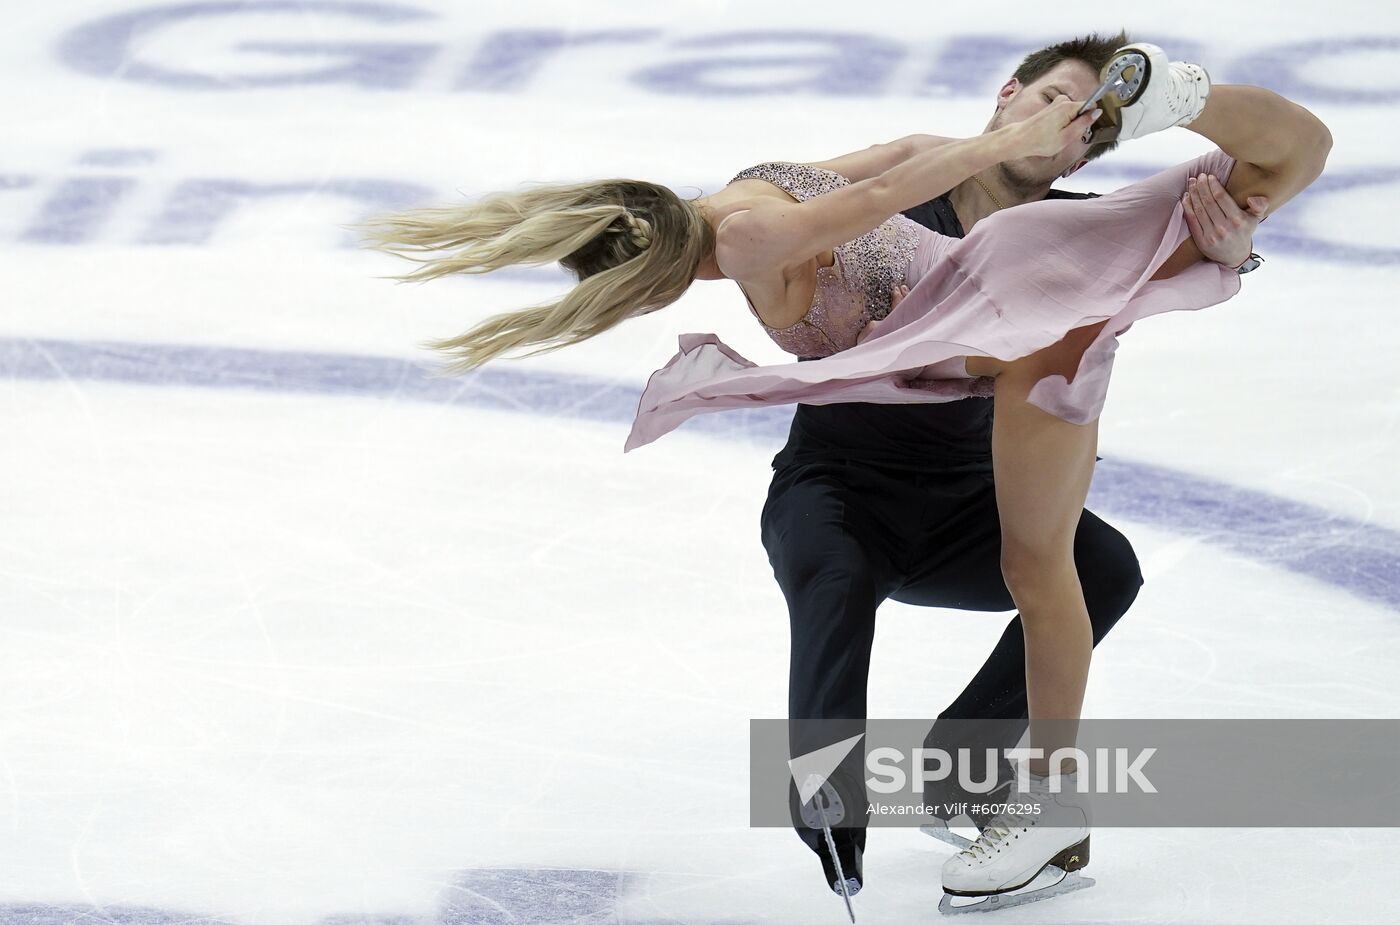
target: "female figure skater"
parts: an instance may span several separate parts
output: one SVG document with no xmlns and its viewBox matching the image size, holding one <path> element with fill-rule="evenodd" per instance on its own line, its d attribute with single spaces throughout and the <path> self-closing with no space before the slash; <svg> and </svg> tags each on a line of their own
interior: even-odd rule
<svg viewBox="0 0 1400 925">
<path fill-rule="evenodd" d="M 627 449 L 649 442 L 698 412 L 771 403 L 950 401 L 976 394 L 994 394 L 993 463 L 1003 541 L 1002 572 L 1023 620 L 1031 743 L 1046 755 L 1073 743 L 1091 652 L 1091 629 L 1073 561 L 1072 542 L 1095 462 L 1097 426 L 1117 336 L 1146 314 L 1204 308 L 1236 293 L 1236 273 L 1200 260 L 1180 207 L 1190 177 L 1212 173 L 1240 203 L 1263 195 L 1276 210 L 1319 176 L 1332 140 L 1323 124 L 1299 108 L 1284 137 L 1250 113 L 1258 88 L 1212 87 L 1199 66 L 1170 62 L 1155 45 L 1122 48 L 1101 76 L 1119 84 L 1089 113 L 1066 95 L 1045 98 L 1038 112 L 972 138 L 943 140 L 855 181 L 827 169 L 791 164 L 752 167 L 716 194 L 686 202 L 659 185 L 627 179 L 542 187 L 465 206 L 403 212 L 372 225 L 379 247 L 422 262 L 413 280 L 557 261 L 577 275 L 579 284 L 555 304 L 493 316 L 460 336 L 432 344 L 457 356 L 449 370 L 468 371 L 514 348 L 542 344 L 527 356 L 572 344 L 677 300 L 695 279 L 733 279 L 769 331 L 810 330 L 823 341 L 823 359 L 762 368 L 746 360 L 711 335 L 682 335 L 680 352 L 647 383 Z M 964 239 L 947 240 L 898 215 L 1003 161 L 1068 170 L 1097 138 L 1133 139 L 1179 124 L 1218 143 L 1221 150 L 1095 200 L 1034 202 L 984 218 Z M 1076 790 L 1070 767 L 1055 785 L 1048 756 L 1031 761 L 1031 795 L 1044 813 L 993 820 L 973 846 L 949 859 L 943 871 L 945 893 L 986 896 L 1018 889 L 1051 863 L 1071 871 L 1088 859 L 1088 814 L 1064 793 Z M 874 323 L 901 286 L 910 287 L 895 310 Z M 859 165 L 861 152 L 839 159 Z"/>
</svg>

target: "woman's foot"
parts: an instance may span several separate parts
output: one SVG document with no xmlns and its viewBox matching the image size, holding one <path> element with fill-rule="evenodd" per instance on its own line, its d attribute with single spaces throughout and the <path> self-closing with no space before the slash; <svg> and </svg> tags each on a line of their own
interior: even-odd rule
<svg viewBox="0 0 1400 925">
<path fill-rule="evenodd" d="M 1118 83 L 1106 93 L 1098 103 L 1103 112 L 1094 129 L 1095 141 L 1132 140 L 1170 127 L 1187 125 L 1203 112 L 1212 85 L 1208 73 L 1200 65 L 1181 62 L 1168 62 L 1166 54 L 1160 47 L 1146 43 L 1137 43 L 1119 48 L 1101 73 L 1102 80 L 1116 78 Z"/>
<path fill-rule="evenodd" d="M 1029 793 L 1020 793 L 1013 787 L 1004 796 L 1010 807 L 1022 811 L 1000 814 L 987 824 L 980 837 L 967 848 L 947 860 L 942 869 L 944 892 L 955 896 L 980 896 L 997 894 L 1019 889 L 1031 881 L 1049 864 L 1068 872 L 1083 868 L 1089 861 L 1089 815 L 1082 796 L 1076 792 L 1077 778 L 1071 774 L 1045 778 L 1030 777 Z M 1051 785 L 1056 781 L 1061 792 L 1051 792 Z"/>
</svg>

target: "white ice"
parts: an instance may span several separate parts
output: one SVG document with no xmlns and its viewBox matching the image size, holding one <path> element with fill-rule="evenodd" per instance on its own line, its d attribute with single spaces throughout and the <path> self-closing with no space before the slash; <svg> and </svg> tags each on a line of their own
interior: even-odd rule
<svg viewBox="0 0 1400 925">
<path fill-rule="evenodd" d="M 975 134 L 1017 55 L 1006 51 L 974 92 L 939 93 L 927 74 L 952 37 L 982 36 L 1022 48 L 1095 27 L 1194 39 L 1219 83 L 1243 79 L 1250 54 L 1271 48 L 1337 139 L 1328 174 L 1364 178 L 1354 189 L 1308 194 L 1288 207 L 1314 244 L 1257 238 L 1268 261 L 1234 301 L 1200 314 L 1150 319 L 1124 338 L 1100 443 L 1107 464 L 1151 465 L 1395 537 L 1400 529 L 1400 326 L 1392 313 L 1400 269 L 1397 60 L 1400 8 L 1368 2 L 1178 5 L 707 2 L 231 4 L 63 1 L 7 7 L 0 43 L 6 142 L 0 150 L 0 355 L 7 364 L 0 506 L 0 924 L 64 921 L 310 923 L 842 922 L 844 911 L 791 831 L 748 827 L 748 719 L 786 715 L 787 613 L 757 533 L 779 430 L 713 422 L 623 456 L 629 416 L 573 413 L 611 386 L 632 397 L 686 331 L 713 331 L 757 362 L 783 359 L 725 284 L 700 284 L 678 304 L 560 353 L 496 365 L 503 372 L 592 384 L 572 396 L 497 392 L 494 404 L 415 398 L 431 356 L 417 345 L 561 289 L 552 273 L 399 287 L 381 278 L 403 267 L 343 245 L 343 226 L 366 211 L 316 188 L 363 178 L 418 185 L 440 200 L 540 180 L 633 175 L 710 190 L 758 160 L 816 160 L 913 132 Z M 1391 572 L 1360 586 L 1303 569 L 1330 541 L 1315 531 L 1278 543 L 1285 556 L 1251 556 L 1220 531 L 1192 530 L 1131 506 L 1104 515 L 1133 539 L 1148 581 L 1133 609 L 1096 654 L 1086 712 L 1096 717 L 1400 717 L 1400 609 Z M 1096 831 L 1092 889 L 997 916 L 1004 922 L 1394 922 L 1397 829 L 1185 829 Z M 978 666 L 1010 616 L 928 610 L 890 602 L 882 607 L 871 681 L 872 716 L 935 716 Z M 759 30 L 852 33 L 896 50 L 879 87 L 852 94 L 774 88 L 812 72 L 802 62 L 730 74 L 763 93 L 672 94 L 646 72 L 695 58 L 795 52 L 685 43 Z M 860 922 L 934 921 L 944 848 L 912 829 L 871 832 Z M 656 30 L 640 40 L 570 49 L 503 89 L 457 88 L 485 37 L 509 30 Z M 191 86 L 168 74 L 273 76 L 343 65 L 343 54 L 246 43 L 376 43 L 420 63 L 400 85 Z M 235 208 L 202 239 L 168 212 L 181 189 L 207 210 L 210 180 L 308 184 L 304 193 Z M 405 377 L 354 395 L 281 386 L 277 370 L 311 355 L 346 355 Z M 1178 130 L 1127 146 L 1065 185 L 1104 191 L 1123 181 L 1112 166 L 1163 167 L 1206 150 L 1200 137 Z M 74 51 L 73 29 L 141 10 L 175 11 L 161 28 L 137 34 L 111 73 L 93 73 L 92 48 L 120 41 L 114 25 Z M 65 182 L 125 181 L 117 198 L 55 239 Z"/>
</svg>

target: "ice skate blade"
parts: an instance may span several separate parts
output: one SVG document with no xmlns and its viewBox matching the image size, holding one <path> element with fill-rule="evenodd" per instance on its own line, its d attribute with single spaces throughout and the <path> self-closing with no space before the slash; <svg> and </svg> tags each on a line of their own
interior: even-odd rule
<svg viewBox="0 0 1400 925">
<path fill-rule="evenodd" d="M 1101 71 L 1102 82 L 1096 91 L 1079 110 L 1081 114 L 1097 105 L 1102 111 L 1091 132 L 1091 143 L 1098 144 L 1115 140 L 1121 132 L 1121 119 L 1119 110 L 1136 102 L 1150 80 L 1151 68 L 1148 56 L 1143 52 L 1127 47 Z"/>
<path fill-rule="evenodd" d="M 973 897 L 963 897 L 945 893 L 938 904 L 940 913 L 947 915 L 975 912 L 989 912 L 1037 902 L 1093 886 L 1096 881 L 1076 871 L 1068 873 L 1054 867 L 1047 866 L 1043 871 L 1023 887 L 1011 892 Z M 1050 879 L 1047 885 L 1036 885 Z"/>
<path fill-rule="evenodd" d="M 834 888 L 834 892 L 844 900 L 845 907 L 852 925 L 856 922 L 851 900 L 852 896 L 859 892 L 860 884 L 853 878 L 844 878 L 839 880 Z"/>
<path fill-rule="evenodd" d="M 842 897 L 850 920 L 853 925 L 855 920 L 851 899 L 860 889 L 860 881 L 855 878 L 846 877 L 832 836 L 830 826 L 823 824 L 826 843 L 837 874 L 837 879 L 833 889 L 836 894 Z M 853 884 L 855 888 L 851 890 Z"/>
</svg>

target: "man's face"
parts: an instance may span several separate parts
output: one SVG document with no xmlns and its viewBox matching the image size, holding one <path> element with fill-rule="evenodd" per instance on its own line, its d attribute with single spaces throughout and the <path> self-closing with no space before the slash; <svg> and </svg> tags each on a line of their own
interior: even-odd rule
<svg viewBox="0 0 1400 925">
<path fill-rule="evenodd" d="M 989 127 L 993 129 L 1029 118 L 1042 110 L 1061 94 L 1077 101 L 1088 99 L 1100 84 L 1098 75 L 1088 64 L 1077 61 L 1063 61 L 1032 83 L 1024 85 L 1013 79 L 1004 85 L 998 96 L 999 109 Z M 1001 169 L 1008 184 L 1025 188 L 1042 186 L 1061 176 L 1067 169 L 1084 159 L 1091 144 L 1076 141 L 1054 157 L 1030 156 L 1002 162 Z"/>
</svg>

